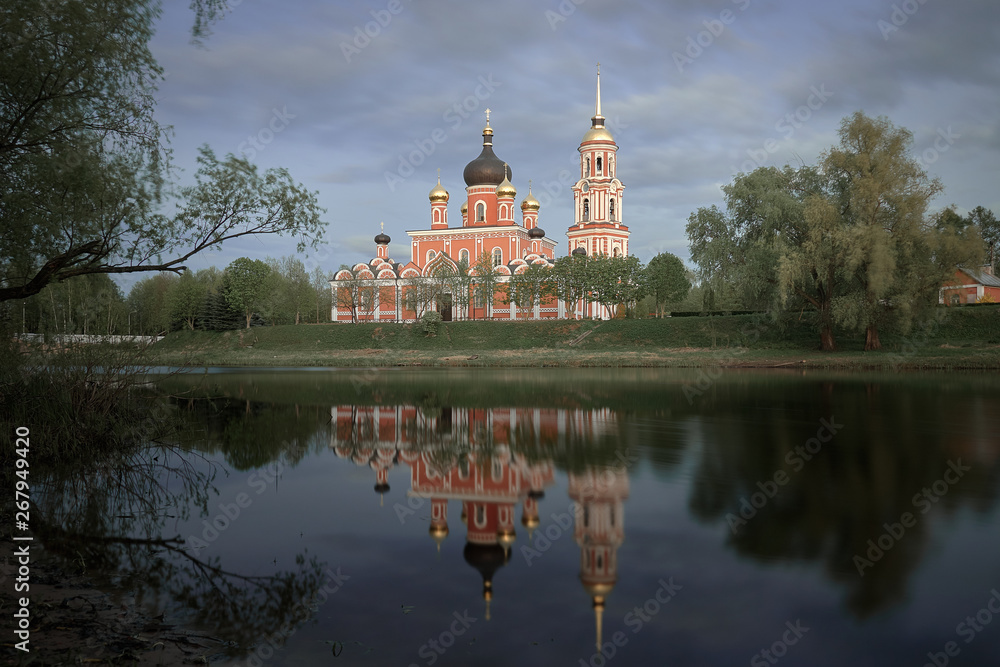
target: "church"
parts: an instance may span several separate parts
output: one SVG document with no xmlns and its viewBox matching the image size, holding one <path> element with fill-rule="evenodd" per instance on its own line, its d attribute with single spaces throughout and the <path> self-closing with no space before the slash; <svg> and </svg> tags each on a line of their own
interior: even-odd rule
<svg viewBox="0 0 1000 667">
<path fill-rule="evenodd" d="M 430 228 L 408 231 L 412 253 L 409 262 L 397 262 L 388 256 L 389 236 L 382 231 L 374 239 L 377 255 L 369 262 L 338 271 L 331 282 L 333 298 L 331 317 L 332 322 L 402 322 L 418 320 L 426 310 L 437 310 L 445 322 L 455 319 L 490 319 L 494 320 L 588 318 L 606 319 L 614 315 L 605 308 L 581 298 L 574 303 L 552 297 L 535 304 L 525 312 L 505 300 L 505 283 L 534 264 L 547 269 L 555 265 L 557 244 L 539 224 L 540 204 L 530 191 L 520 202 L 521 220 L 515 220 L 516 189 L 512 183 L 512 169 L 494 153 L 494 133 L 487 108 L 481 153 L 466 165 L 463 174 L 466 187 L 461 207 L 461 226 L 450 226 L 448 212 L 450 196 L 439 180 L 429 193 Z M 617 145 L 606 125 L 601 109 L 600 72 L 598 67 L 595 115 L 579 146 L 579 178 L 573 186 L 574 219 L 568 227 L 566 255 L 628 255 L 629 229 L 623 222 L 623 185 L 617 176 Z M 476 270 L 486 256 L 494 271 L 492 299 L 484 294 Z M 443 279 L 466 275 L 466 281 Z"/>
</svg>

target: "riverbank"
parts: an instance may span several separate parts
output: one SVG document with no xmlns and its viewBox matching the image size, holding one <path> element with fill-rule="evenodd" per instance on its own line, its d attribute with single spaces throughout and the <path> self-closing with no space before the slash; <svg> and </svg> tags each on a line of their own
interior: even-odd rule
<svg viewBox="0 0 1000 667">
<path fill-rule="evenodd" d="M 883 333 L 883 351 L 864 353 L 862 335 L 839 335 L 837 352 L 820 352 L 817 348 L 818 336 L 808 315 L 777 321 L 761 316 L 745 315 L 642 320 L 522 322 L 453 322 L 441 324 L 429 335 L 420 324 L 372 323 L 359 324 L 293 325 L 220 332 L 176 331 L 148 349 L 149 363 L 166 366 L 361 367 L 413 366 L 519 367 L 708 367 L 757 368 L 799 367 L 829 369 L 1000 369 L 1000 306 L 942 310 L 907 334 Z"/>
<path fill-rule="evenodd" d="M 43 547 L 36 542 L 31 566 L 30 603 L 32 611 L 31 632 L 27 652 L 15 649 L 12 642 L 4 641 L 2 665 L 46 665 L 113 664 L 145 667 L 190 664 L 206 664 L 226 649 L 223 643 L 194 631 L 167 623 L 162 616 L 154 617 L 143 611 L 127 593 L 101 590 L 89 577 L 69 571 L 66 566 L 45 555 Z M 16 565 L 11 562 L 0 563 L 0 577 L 12 582 Z M 0 601 L 5 609 L 16 608 L 10 591 L 6 588 L 0 594 Z"/>
</svg>

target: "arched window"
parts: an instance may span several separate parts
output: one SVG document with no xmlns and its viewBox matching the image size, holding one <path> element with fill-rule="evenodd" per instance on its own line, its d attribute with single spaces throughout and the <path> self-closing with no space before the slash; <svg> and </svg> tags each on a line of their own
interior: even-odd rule
<svg viewBox="0 0 1000 667">
<path fill-rule="evenodd" d="M 590 175 L 590 170 L 591 166 L 590 161 L 590 157 L 586 158 L 586 171 L 585 176 L 589 177 Z"/>
<path fill-rule="evenodd" d="M 619 246 L 615 245 L 614 249 L 613 250 L 613 256 L 618 258 L 621 254 L 621 250 Z"/>
<path fill-rule="evenodd" d="M 608 165 L 608 176 L 613 177 L 614 175 L 614 156 L 609 156 Z"/>
<path fill-rule="evenodd" d="M 481 222 L 485 221 L 485 205 L 483 202 L 479 202 L 476 206 L 476 220 Z"/>
<path fill-rule="evenodd" d="M 462 263 L 464 262 L 467 267 L 469 266 L 469 251 L 466 249 L 462 249 L 459 254 L 459 262 Z"/>
<path fill-rule="evenodd" d="M 589 199 L 585 198 L 583 201 L 583 220 L 588 221 L 590 213 L 589 212 Z"/>
<path fill-rule="evenodd" d="M 433 213 L 433 222 L 437 223 L 438 222 L 440 221 L 440 211 L 436 209 L 435 209 Z"/>
<path fill-rule="evenodd" d="M 503 261 L 502 255 L 502 251 L 499 247 L 495 247 L 492 252 L 493 266 L 498 266 L 502 265 Z"/>
<path fill-rule="evenodd" d="M 611 221 L 615 221 L 615 202 L 612 198 L 609 202 L 609 207 L 610 219 Z"/>
<path fill-rule="evenodd" d="M 596 161 L 596 171 L 599 176 L 602 172 L 602 158 L 597 156 Z"/>
<path fill-rule="evenodd" d="M 434 255 L 434 250 L 428 250 L 426 254 L 426 263 L 428 263 L 433 259 Z"/>
<path fill-rule="evenodd" d="M 485 527 L 486 523 L 486 518 L 485 507 L 481 504 L 477 504 L 475 512 L 475 525 L 480 528 Z"/>
</svg>

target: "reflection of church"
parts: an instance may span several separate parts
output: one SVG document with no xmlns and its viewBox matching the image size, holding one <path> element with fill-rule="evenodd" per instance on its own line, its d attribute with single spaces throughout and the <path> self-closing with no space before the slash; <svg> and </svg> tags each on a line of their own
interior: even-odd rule
<svg viewBox="0 0 1000 667">
<path fill-rule="evenodd" d="M 431 412 L 412 406 L 339 406 L 332 408 L 331 446 L 338 455 L 375 470 L 377 493 L 388 492 L 388 471 L 397 463 L 410 466 L 411 487 L 407 496 L 430 500 L 430 535 L 439 548 L 449 535 L 448 502 L 460 501 L 466 536 L 463 558 L 482 575 L 487 619 L 495 573 L 509 562 L 516 538 L 515 515 L 520 505 L 521 523 L 530 533 L 539 525 L 538 500 L 544 496 L 544 489 L 554 482 L 554 466 L 551 458 L 526 458 L 525 453 L 550 451 L 576 441 L 573 435 L 589 434 L 588 441 L 607 432 L 613 425 L 613 414 L 606 410 L 506 409 L 441 408 Z M 617 581 L 617 551 L 624 539 L 624 501 L 630 492 L 626 469 L 595 465 L 582 472 L 569 474 L 569 497 L 575 504 L 574 538 L 580 549 L 580 581 L 593 602 L 600 646 L 601 621 L 605 600 Z"/>
</svg>

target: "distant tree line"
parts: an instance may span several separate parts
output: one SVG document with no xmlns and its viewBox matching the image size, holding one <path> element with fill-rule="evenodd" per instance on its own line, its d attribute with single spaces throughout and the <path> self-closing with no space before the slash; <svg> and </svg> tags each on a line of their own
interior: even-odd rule
<svg viewBox="0 0 1000 667">
<path fill-rule="evenodd" d="M 293 256 L 263 261 L 238 258 L 222 271 L 215 267 L 182 273 L 160 272 L 136 282 L 127 295 L 105 274 L 82 276 L 50 284 L 33 297 L 5 302 L 6 314 L 14 330 L 26 333 L 73 334 L 154 335 L 176 330 L 219 330 L 240 328 L 253 324 L 292 324 L 328 322 L 331 308 L 329 277 L 317 268 L 310 275 L 300 260 Z"/>
</svg>

